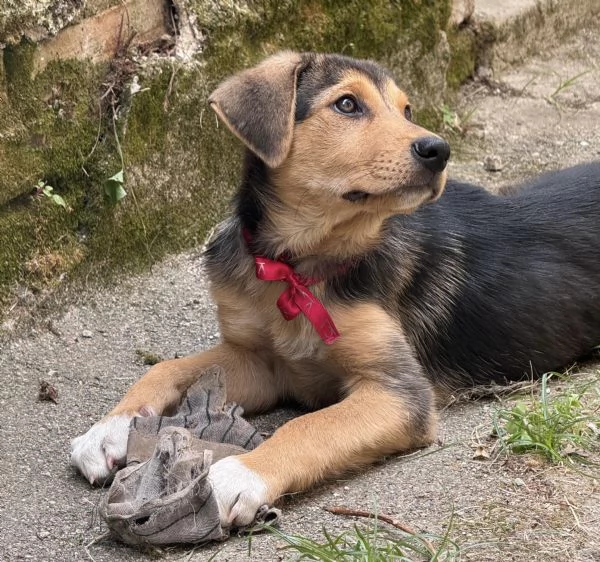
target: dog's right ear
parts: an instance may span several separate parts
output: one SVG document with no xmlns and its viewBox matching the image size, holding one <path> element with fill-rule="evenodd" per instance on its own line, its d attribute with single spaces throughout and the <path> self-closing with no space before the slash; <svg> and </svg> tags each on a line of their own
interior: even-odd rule
<svg viewBox="0 0 600 562">
<path fill-rule="evenodd" d="M 243 71 L 223 81 L 210 96 L 208 101 L 217 114 L 235 135 L 270 167 L 277 167 L 285 160 L 292 143 L 296 98 L 296 87 L 298 74 L 303 60 L 300 54 L 292 52 L 283 52 L 266 59 L 257 66 Z"/>
</svg>

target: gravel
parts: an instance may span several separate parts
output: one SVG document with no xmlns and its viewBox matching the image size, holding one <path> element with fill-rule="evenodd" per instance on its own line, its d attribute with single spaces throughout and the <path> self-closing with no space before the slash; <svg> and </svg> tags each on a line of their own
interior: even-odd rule
<svg viewBox="0 0 600 562">
<path fill-rule="evenodd" d="M 2 450 L 0 457 L 0 560 L 115 562 L 145 560 L 152 554 L 167 560 L 205 560 L 216 552 L 216 560 L 275 560 L 288 556 L 277 549 L 278 541 L 270 536 L 255 536 L 250 551 L 246 538 L 234 538 L 224 544 L 203 549 L 177 548 L 146 554 L 106 539 L 95 508 L 105 491 L 92 488 L 69 467 L 69 440 L 84 431 L 114 405 L 126 389 L 146 371 L 140 354 L 150 353 L 167 358 L 193 353 L 213 345 L 219 337 L 214 308 L 209 298 L 199 253 L 187 253 L 170 258 L 147 274 L 122 280 L 109 287 L 67 291 L 57 312 L 26 329 L 15 329 L 1 342 L 0 431 Z M 412 455 L 394 457 L 353 477 L 328 483 L 312 491 L 285 499 L 283 529 L 317 537 L 323 527 L 336 532 L 355 524 L 321 509 L 331 504 L 372 510 L 390 514 L 416 529 L 442 534 L 450 524 L 450 536 L 463 546 L 463 560 L 576 561 L 600 560 L 597 524 L 600 517 L 600 487 L 593 480 L 565 469 L 544 467 L 530 459 L 473 460 L 477 447 L 486 446 L 496 401 L 457 403 L 442 413 L 439 444 Z M 463 89 L 458 110 L 471 113 L 463 125 L 467 131 L 450 167 L 451 175 L 483 183 L 494 189 L 542 171 L 596 158 L 600 153 L 600 79 L 597 63 L 600 58 L 600 30 L 578 34 L 571 42 L 498 77 L 491 87 L 482 82 Z M 286 409 L 254 421 L 267 432 L 295 413 Z M 37 400 L 42 379 L 58 391 L 58 402 Z M 563 80 L 588 70 L 568 88 L 555 92 Z M 491 159 L 504 163 L 493 172 L 485 170 Z M 9 319 L 4 328 L 15 326 Z"/>
</svg>

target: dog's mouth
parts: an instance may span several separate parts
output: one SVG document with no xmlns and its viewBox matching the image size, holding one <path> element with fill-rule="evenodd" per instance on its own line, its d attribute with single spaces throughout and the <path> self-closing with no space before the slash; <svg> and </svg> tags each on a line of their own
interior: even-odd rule
<svg viewBox="0 0 600 562">
<path fill-rule="evenodd" d="M 440 196 L 444 189 L 445 183 L 445 174 L 427 174 L 426 177 L 422 177 L 414 178 L 413 182 L 392 185 L 387 188 L 376 192 L 372 192 L 359 189 L 349 190 L 341 195 L 342 199 L 352 203 L 364 202 L 373 198 L 396 196 L 402 199 L 407 198 L 419 198 L 422 203 L 429 201 L 434 201 Z"/>
<path fill-rule="evenodd" d="M 341 197 L 346 200 L 351 202 L 355 202 L 364 200 L 369 197 L 370 194 L 364 191 L 357 190 L 353 190 L 345 193 Z"/>
<path fill-rule="evenodd" d="M 432 199 L 436 198 L 438 194 L 430 185 L 423 185 L 421 186 L 412 186 L 408 189 L 405 185 L 401 188 L 397 188 L 381 193 L 375 194 L 360 190 L 353 190 L 345 193 L 341 196 L 345 200 L 353 203 L 363 201 L 370 197 L 399 194 L 405 195 L 408 193 L 420 193 L 427 190 L 432 190 L 432 195 Z"/>
</svg>

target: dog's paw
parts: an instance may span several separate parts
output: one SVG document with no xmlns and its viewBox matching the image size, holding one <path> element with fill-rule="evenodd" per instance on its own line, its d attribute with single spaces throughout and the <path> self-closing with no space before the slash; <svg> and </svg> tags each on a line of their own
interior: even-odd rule
<svg viewBox="0 0 600 562">
<path fill-rule="evenodd" d="M 219 461 L 210 467 L 209 476 L 217 502 L 222 526 L 227 527 L 233 526 L 240 527 L 246 526 L 253 522 L 260 507 L 268 503 L 267 486 L 263 479 L 255 472 L 246 467 L 240 459 L 235 456 L 230 456 Z"/>
<path fill-rule="evenodd" d="M 111 474 L 115 467 L 121 466 L 125 463 L 130 422 L 133 416 L 127 415 L 108 416 L 90 428 L 87 433 L 71 440 L 71 464 L 77 468 L 89 481 L 92 485 L 104 482 Z"/>
</svg>

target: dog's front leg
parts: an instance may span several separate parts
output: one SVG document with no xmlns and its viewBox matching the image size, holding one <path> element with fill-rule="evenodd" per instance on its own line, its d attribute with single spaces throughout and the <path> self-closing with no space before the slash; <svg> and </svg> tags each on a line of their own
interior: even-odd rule
<svg viewBox="0 0 600 562">
<path fill-rule="evenodd" d="M 258 508 L 286 493 L 304 490 L 322 480 L 369 463 L 388 454 L 429 444 L 435 437 L 437 419 L 432 386 L 412 352 L 399 323 L 376 304 L 353 305 L 329 308 L 342 337 L 325 352 L 324 367 L 337 374 L 343 385 L 345 398 L 341 402 L 292 420 L 277 430 L 273 436 L 254 450 L 241 456 L 225 458 L 211 467 L 210 475 L 219 505 L 222 524 L 244 525 L 251 522 Z M 291 389 L 292 394 L 310 392 L 310 387 L 304 386 L 302 391 Z M 337 384 L 325 378 L 317 384 Z"/>
<path fill-rule="evenodd" d="M 387 454 L 429 444 L 434 438 L 436 417 L 431 402 L 426 410 L 420 412 L 408 401 L 415 397 L 408 396 L 404 398 L 395 391 L 381 384 L 367 381 L 356 386 L 349 396 L 339 403 L 292 420 L 276 431 L 273 436 L 254 450 L 246 454 L 221 460 L 211 467 L 210 476 L 218 501 L 223 525 L 244 525 L 251 522 L 258 508 L 264 504 L 269 504 L 284 493 L 303 490 L 324 479 L 372 462 Z"/>
<path fill-rule="evenodd" d="M 206 369 L 215 364 L 220 366 L 225 370 L 227 399 L 238 403 L 248 412 L 258 412 L 272 407 L 279 399 L 279 390 L 268 365 L 252 351 L 238 345 L 223 343 L 212 349 L 194 356 L 166 361 L 153 366 L 127 393 L 118 405 L 106 416 L 85 433 L 72 441 L 71 462 L 92 484 L 102 482 L 111 474 L 113 467 L 122 465 L 125 460 L 130 421 L 137 416 L 165 414 L 177 406 L 182 396 Z"/>
</svg>

